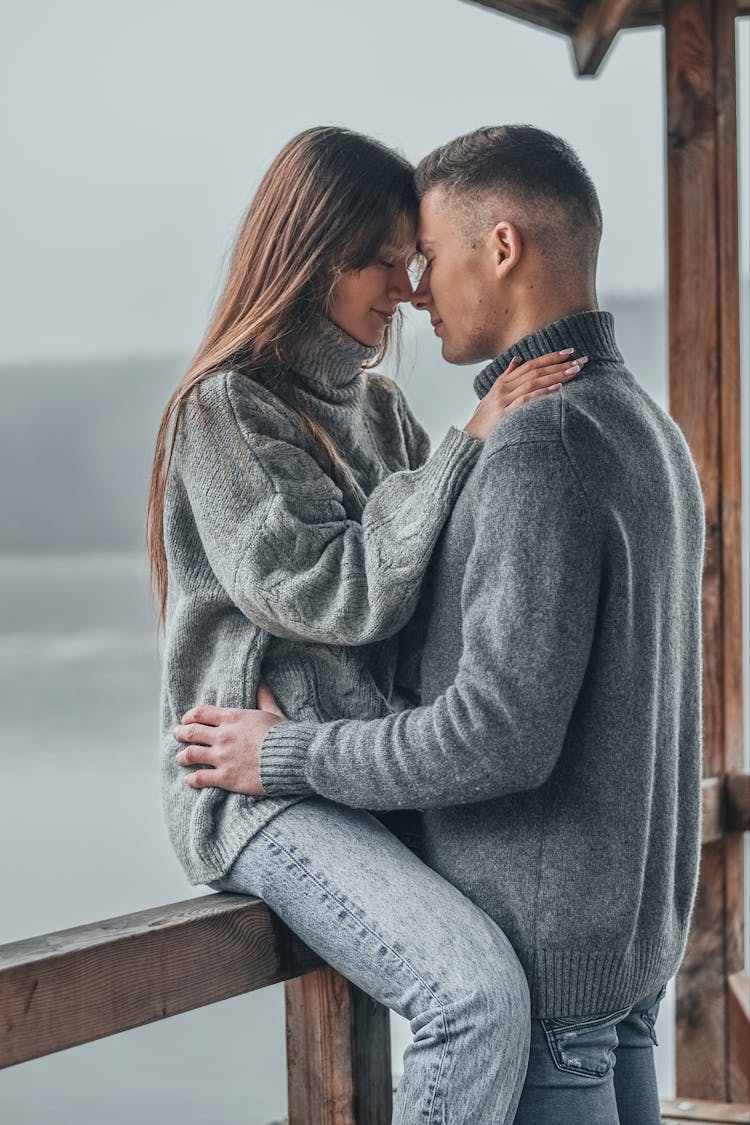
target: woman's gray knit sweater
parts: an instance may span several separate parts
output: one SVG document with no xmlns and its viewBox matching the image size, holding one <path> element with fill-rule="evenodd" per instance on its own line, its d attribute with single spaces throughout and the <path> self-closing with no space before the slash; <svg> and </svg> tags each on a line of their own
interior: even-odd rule
<svg viewBox="0 0 750 1125">
<path fill-rule="evenodd" d="M 327 429 L 348 467 L 350 479 L 335 481 L 323 467 L 318 449 L 289 410 L 273 392 L 237 369 L 215 374 L 201 383 L 180 418 L 167 486 L 164 525 L 169 581 L 162 689 L 162 791 L 170 838 L 192 884 L 212 882 L 224 875 L 253 833 L 300 797 L 261 800 L 212 788 L 195 791 L 185 784 L 186 771 L 174 761 L 180 747 L 171 732 L 186 710 L 201 703 L 232 707 L 254 707 L 259 678 L 265 678 L 285 714 L 292 719 L 378 718 L 404 706 L 394 690 L 399 631 L 415 609 L 422 579 L 439 533 L 483 444 L 453 426 L 428 462 L 429 441 L 393 380 L 361 368 L 374 353 L 326 321 L 316 341 L 296 366 L 295 389 L 299 403 Z"/>
</svg>

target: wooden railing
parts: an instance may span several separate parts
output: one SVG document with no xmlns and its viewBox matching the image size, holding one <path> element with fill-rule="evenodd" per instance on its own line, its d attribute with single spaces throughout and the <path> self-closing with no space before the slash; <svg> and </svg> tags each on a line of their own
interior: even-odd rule
<svg viewBox="0 0 750 1125">
<path fill-rule="evenodd" d="M 390 1125 L 392 1104 L 388 1011 L 320 961 L 259 899 L 244 895 L 214 894 L 0 946 L 0 1067 L 10 1066 L 280 982 L 286 982 L 288 1125 Z"/>
<path fill-rule="evenodd" d="M 390 1125 L 392 1109 L 389 1012 L 317 958 L 260 900 L 246 895 L 214 894 L 0 946 L 0 1067 L 14 1065 L 280 982 L 286 982 L 287 1066 L 289 1125 Z M 706 844 L 719 840 L 725 832 L 750 830 L 750 782 L 746 773 L 725 780 L 709 779 L 703 782 L 703 837 Z M 727 982 L 739 1068 L 748 1074 L 742 1060 L 746 1046 L 750 1054 L 750 1018 L 747 974 L 735 973 Z M 736 1121 L 739 1107 L 732 1107 L 732 1115 L 714 1120 Z"/>
</svg>

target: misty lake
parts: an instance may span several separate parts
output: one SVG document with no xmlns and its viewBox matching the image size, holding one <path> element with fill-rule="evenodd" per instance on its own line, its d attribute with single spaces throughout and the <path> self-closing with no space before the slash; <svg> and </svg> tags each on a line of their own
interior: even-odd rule
<svg viewBox="0 0 750 1125">
<path fill-rule="evenodd" d="M 0 555 L 0 764 L 2 771 L 0 942 L 6 942 L 212 892 L 189 885 L 171 849 L 162 820 L 158 778 L 158 705 L 159 659 L 156 630 L 148 600 L 145 558 L 140 554 Z M 286 1115 L 283 986 L 276 986 L 3 1071 L 0 1075 L 0 1122 L 7 1125 L 129 1125 L 136 1120 L 146 1125 L 265 1125 Z M 663 1044 L 657 1058 L 663 1095 L 670 1096 L 673 1084 L 672 1037 L 673 1002 L 670 988 L 660 1021 Z M 408 1032 L 406 1021 L 393 1017 L 394 1071 L 398 1071 Z"/>
</svg>

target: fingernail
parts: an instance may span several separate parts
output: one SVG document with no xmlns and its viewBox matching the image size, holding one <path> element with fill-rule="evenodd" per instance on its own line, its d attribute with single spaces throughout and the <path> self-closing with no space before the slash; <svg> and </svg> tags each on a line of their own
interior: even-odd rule
<svg viewBox="0 0 750 1125">
<path fill-rule="evenodd" d="M 561 350 L 558 354 L 562 356 L 566 356 L 570 355 L 574 353 L 575 349 L 576 348 L 571 348 L 573 347 Z"/>
<path fill-rule="evenodd" d="M 590 357 L 586 356 L 582 356 L 584 357 L 579 357 L 576 362 L 582 365 L 588 362 Z"/>
<path fill-rule="evenodd" d="M 580 364 L 576 363 L 566 369 L 564 373 L 565 375 L 578 373 L 581 369 Z"/>
</svg>

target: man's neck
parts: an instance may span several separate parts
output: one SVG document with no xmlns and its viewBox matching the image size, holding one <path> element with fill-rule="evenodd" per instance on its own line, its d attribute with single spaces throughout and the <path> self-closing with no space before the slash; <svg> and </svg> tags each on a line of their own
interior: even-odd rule
<svg viewBox="0 0 750 1125">
<path fill-rule="evenodd" d="M 529 335 L 552 323 L 578 313 L 598 310 L 598 303 L 595 291 L 587 289 L 576 294 L 563 296 L 553 293 L 540 300 L 537 299 L 520 303 L 515 313 L 505 323 L 495 351 L 496 355 L 501 353 Z"/>
</svg>

